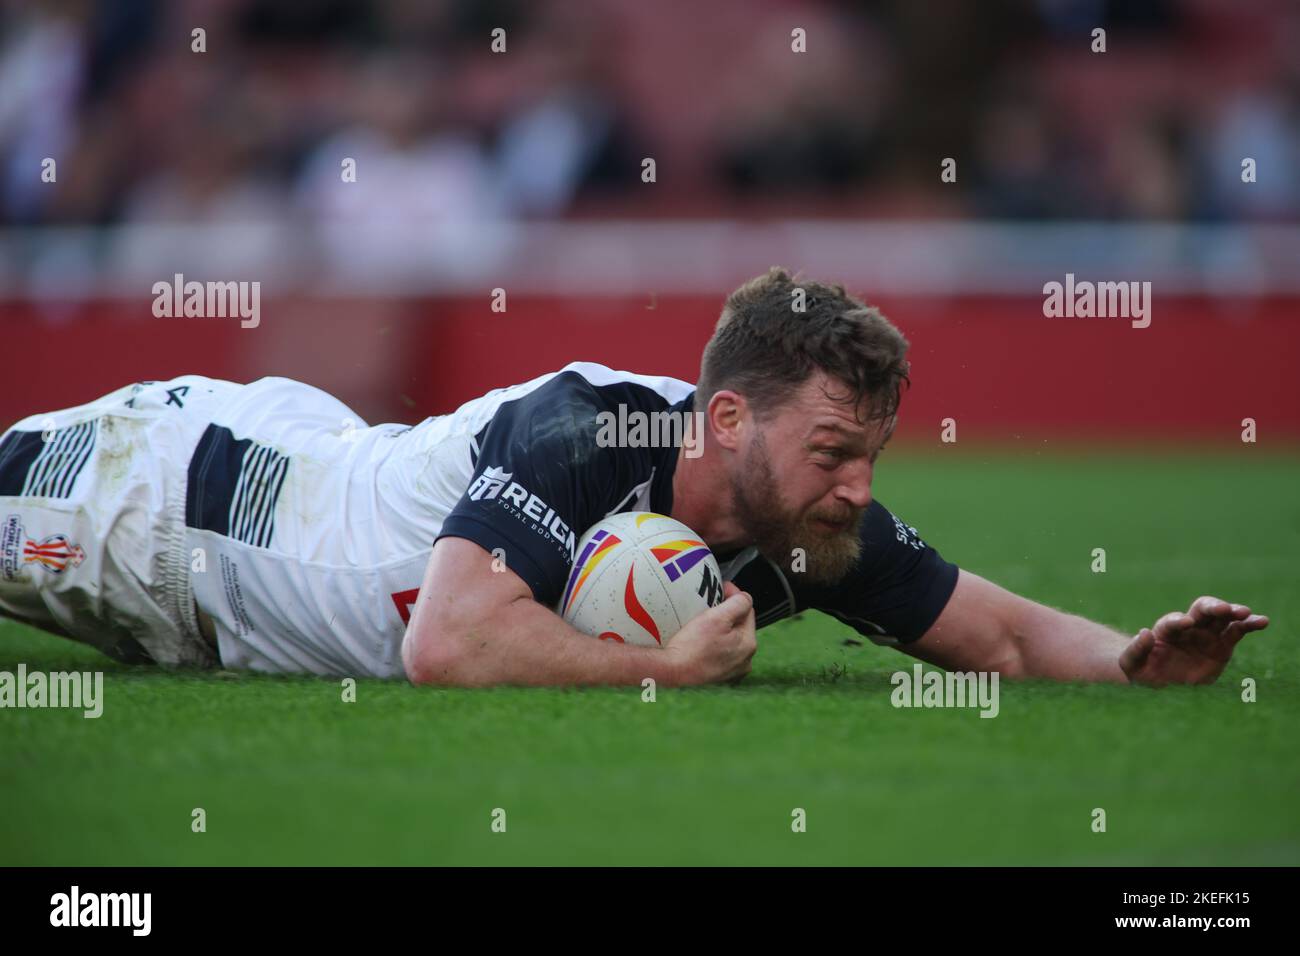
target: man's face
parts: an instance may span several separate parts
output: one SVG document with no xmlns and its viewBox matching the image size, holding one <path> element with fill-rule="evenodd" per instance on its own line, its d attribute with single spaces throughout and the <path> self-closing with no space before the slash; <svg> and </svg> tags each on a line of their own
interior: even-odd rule
<svg viewBox="0 0 1300 956">
<path fill-rule="evenodd" d="M 749 539 L 768 557 L 785 569 L 804 567 L 806 579 L 820 583 L 836 582 L 851 570 L 860 555 L 860 527 L 871 498 L 871 483 L 875 459 L 892 433 L 894 422 L 868 421 L 866 405 L 855 408 L 843 402 L 844 388 L 819 374 L 804 384 L 789 404 L 760 423 L 751 417 L 743 447 L 738 447 L 731 478 L 733 511 Z"/>
</svg>

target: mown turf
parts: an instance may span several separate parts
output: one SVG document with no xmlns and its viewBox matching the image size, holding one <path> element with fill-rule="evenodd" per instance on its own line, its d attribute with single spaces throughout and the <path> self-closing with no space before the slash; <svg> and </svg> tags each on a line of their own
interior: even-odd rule
<svg viewBox="0 0 1300 956">
<path fill-rule="evenodd" d="M 0 669 L 105 669 L 105 715 L 96 721 L 58 710 L 0 710 L 0 864 L 604 863 L 609 864 L 1300 864 L 1300 659 L 1295 628 L 1300 602 L 1300 456 L 1272 455 L 1246 447 L 1160 455 L 1010 449 L 887 454 L 878 468 L 876 494 L 952 560 L 1025 594 L 1131 631 L 1205 592 L 1248 603 L 1273 617 L 1270 630 L 1247 639 L 1223 680 L 1209 688 L 1148 689 L 1032 682 L 1002 685 L 999 717 L 981 720 L 975 711 L 893 709 L 889 675 L 912 660 L 887 649 L 843 644 L 854 632 L 816 614 L 763 631 L 753 676 L 739 688 L 661 691 L 651 705 L 633 689 L 434 691 L 361 680 L 356 703 L 343 703 L 337 681 L 170 674 L 118 667 L 87 648 L 0 622 Z M 1091 573 L 1092 550 L 1106 548 L 1107 573 Z M 1245 676 L 1258 681 L 1258 702 L 1240 700 Z M 191 811 L 206 810 L 207 832 L 191 833 Z M 494 807 L 506 810 L 506 833 L 490 830 Z M 791 832 L 793 809 L 806 810 L 807 832 Z M 1091 830 L 1093 808 L 1107 811 L 1106 833 Z"/>
</svg>

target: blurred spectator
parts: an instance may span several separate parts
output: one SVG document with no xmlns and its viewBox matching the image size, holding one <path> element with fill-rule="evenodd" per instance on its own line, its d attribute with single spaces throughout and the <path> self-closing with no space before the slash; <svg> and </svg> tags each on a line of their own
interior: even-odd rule
<svg viewBox="0 0 1300 956">
<path fill-rule="evenodd" d="M 1019 94 L 1004 94 L 979 114 L 974 147 L 974 209 L 982 217 L 1011 219 L 1056 217 L 1070 212 L 1068 159 L 1057 150 L 1062 138 L 1050 128 L 1051 116 L 1041 98 L 1026 91 Z"/>
<path fill-rule="evenodd" d="M 1258 219 L 1285 220 L 1300 218 L 1300 10 L 1293 9 L 1277 24 L 1266 61 L 1270 67 L 1250 86 L 1230 91 L 1208 127 L 1205 147 L 1212 172 L 1208 185 L 1209 199 L 1216 214 L 1232 218 L 1239 216 Z M 1253 183 L 1242 182 L 1242 162 L 1247 158 L 1255 160 L 1255 175 Z"/>
<path fill-rule="evenodd" d="M 718 171 L 724 182 L 740 193 L 751 194 L 842 187 L 880 170 L 880 128 L 888 97 L 886 52 L 870 22 L 840 14 L 825 18 L 808 9 L 797 18 L 810 50 L 799 53 L 792 52 L 789 22 L 771 25 L 754 51 L 753 73 L 763 78 L 760 86 L 751 76 L 731 75 L 733 101 L 718 146 Z"/>
<path fill-rule="evenodd" d="M 494 157 L 502 198 L 513 215 L 545 217 L 561 215 L 578 196 L 628 188 L 640 175 L 639 157 L 614 89 L 613 54 L 620 45 L 614 24 L 557 6 L 542 16 L 512 55 L 524 61 L 515 67 L 519 84 L 501 121 Z"/>
<path fill-rule="evenodd" d="M 76 109 L 85 61 L 85 36 L 81 4 L 68 2 L 6 12 L 5 30 L 0 31 L 0 158 L 0 221 L 23 223 L 40 221 L 55 190 L 41 180 L 42 164 L 46 157 L 62 162 L 65 175 L 72 165 L 67 147 L 77 138 Z"/>
<path fill-rule="evenodd" d="M 488 156 L 472 132 L 452 124 L 447 81 L 430 62 L 410 56 L 369 60 L 359 73 L 349 110 L 351 123 L 315 148 L 296 191 L 297 205 L 324 246 L 331 269 L 341 275 L 380 280 L 386 275 L 409 273 L 410 262 L 426 261 L 430 272 L 474 263 L 477 251 L 455 240 L 460 225 L 500 220 L 508 208 L 492 174 Z"/>
<path fill-rule="evenodd" d="M 1226 104 L 1219 119 L 1210 132 L 1208 148 L 1214 176 L 1209 184 L 1215 210 L 1222 216 L 1258 219 L 1291 219 L 1300 214 L 1300 87 L 1238 94 Z M 1243 161 L 1246 157 L 1255 161 L 1255 182 L 1243 183 Z"/>
<path fill-rule="evenodd" d="M 1181 220 L 1191 214 L 1194 170 L 1186 134 L 1177 118 L 1172 116 L 1140 116 L 1126 121 L 1113 138 L 1098 175 L 1106 197 L 1104 211 L 1110 218 L 1148 220 Z"/>
</svg>

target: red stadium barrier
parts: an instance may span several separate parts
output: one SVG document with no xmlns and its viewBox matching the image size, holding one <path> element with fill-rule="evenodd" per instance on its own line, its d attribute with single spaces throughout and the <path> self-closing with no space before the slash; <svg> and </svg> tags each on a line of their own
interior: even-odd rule
<svg viewBox="0 0 1300 956">
<path fill-rule="evenodd" d="M 127 382 L 193 372 L 240 381 L 278 374 L 310 382 L 338 396 L 369 421 L 410 421 L 445 411 L 491 387 L 511 384 L 582 358 L 630 370 L 693 379 L 721 297 L 654 297 L 639 298 L 511 298 L 507 313 L 492 313 L 488 299 L 427 299 L 415 301 L 303 300 L 263 302 L 260 327 L 242 330 L 237 319 L 156 319 L 148 303 L 105 302 L 75 306 L 56 316 L 27 304 L 0 304 L 7 368 L 0 400 L 0 422 L 86 401 Z M 933 440 L 943 418 L 956 418 L 962 438 L 1021 440 L 1121 439 L 1238 440 L 1243 417 L 1255 418 L 1261 439 L 1300 439 L 1300 391 L 1294 382 L 1300 353 L 1300 299 L 1156 299 L 1151 327 L 1136 330 L 1124 319 L 1044 318 L 1040 299 L 962 297 L 892 299 L 879 304 L 912 341 L 913 385 L 905 400 L 900 438 Z"/>
</svg>

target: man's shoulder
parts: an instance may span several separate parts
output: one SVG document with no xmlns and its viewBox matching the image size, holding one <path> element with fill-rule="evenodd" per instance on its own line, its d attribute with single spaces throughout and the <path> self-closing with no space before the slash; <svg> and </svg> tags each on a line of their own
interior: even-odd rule
<svg viewBox="0 0 1300 956">
<path fill-rule="evenodd" d="M 594 362 L 573 362 L 553 374 L 550 380 L 541 386 L 549 391 L 571 396 L 578 401 L 585 401 L 594 408 L 609 409 L 623 403 L 638 406 L 662 406 L 678 404 L 694 392 L 694 385 L 672 377 L 649 375 L 616 369 Z"/>
<path fill-rule="evenodd" d="M 541 441 L 551 438 L 595 441 L 602 426 L 609 419 L 623 420 L 631 413 L 653 413 L 683 404 L 694 392 L 694 385 L 671 377 L 645 375 L 613 369 L 596 363 L 575 362 L 559 370 L 520 384 L 492 391 L 461 409 L 470 413 L 479 430 L 527 432 L 533 439 Z"/>
</svg>

